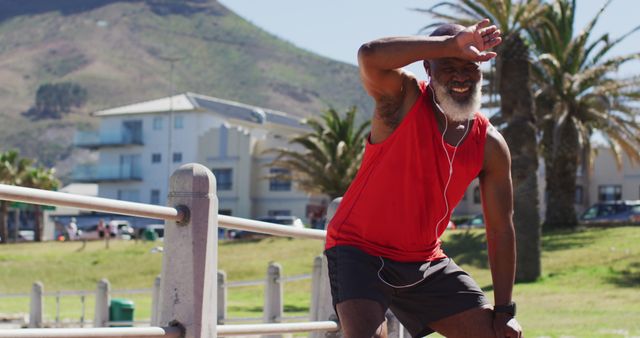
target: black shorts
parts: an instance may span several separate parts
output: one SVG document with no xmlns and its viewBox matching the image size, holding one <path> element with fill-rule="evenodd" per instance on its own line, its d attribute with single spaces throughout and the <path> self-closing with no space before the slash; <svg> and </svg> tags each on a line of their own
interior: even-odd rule
<svg viewBox="0 0 640 338">
<path fill-rule="evenodd" d="M 435 332 L 429 327 L 430 323 L 473 308 L 481 307 L 489 303 L 485 295 L 472 278 L 449 258 L 431 262 L 427 270 L 427 276 L 423 279 L 423 271 L 418 270 L 426 262 L 398 262 L 385 258 L 369 255 L 357 248 L 349 246 L 337 246 L 324 251 L 327 257 L 330 283 L 334 307 L 341 302 L 352 299 L 369 299 L 379 302 L 385 310 L 389 308 L 413 337 L 421 337 Z"/>
</svg>

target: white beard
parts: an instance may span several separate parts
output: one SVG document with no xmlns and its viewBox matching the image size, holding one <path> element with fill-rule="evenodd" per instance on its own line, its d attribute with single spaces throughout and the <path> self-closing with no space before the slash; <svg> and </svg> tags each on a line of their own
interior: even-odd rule
<svg viewBox="0 0 640 338">
<path fill-rule="evenodd" d="M 432 88 L 435 92 L 435 97 L 443 113 L 451 120 L 457 122 L 463 122 L 473 118 L 475 112 L 479 111 L 481 104 L 481 86 L 482 78 L 471 90 L 472 92 L 470 97 L 464 102 L 460 102 L 454 99 L 449 93 L 449 89 L 444 85 L 438 82 L 433 78 L 430 79 Z"/>
</svg>

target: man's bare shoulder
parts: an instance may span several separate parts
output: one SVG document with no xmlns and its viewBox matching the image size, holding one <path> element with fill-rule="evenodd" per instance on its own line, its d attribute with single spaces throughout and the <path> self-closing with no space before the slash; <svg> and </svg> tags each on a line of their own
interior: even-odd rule
<svg viewBox="0 0 640 338">
<path fill-rule="evenodd" d="M 487 128 L 486 140 L 485 145 L 484 159 L 483 172 L 490 170 L 497 170 L 501 171 L 506 170 L 510 170 L 511 161 L 509 148 L 504 138 L 498 130 L 493 125 L 489 125 Z"/>
</svg>

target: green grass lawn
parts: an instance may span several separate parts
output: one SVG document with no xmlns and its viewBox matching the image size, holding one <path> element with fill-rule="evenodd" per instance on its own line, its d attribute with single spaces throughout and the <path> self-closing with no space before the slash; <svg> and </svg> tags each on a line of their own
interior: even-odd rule
<svg viewBox="0 0 640 338">
<path fill-rule="evenodd" d="M 519 307 L 518 319 L 525 329 L 526 337 L 640 337 L 640 233 L 640 227 L 590 228 L 576 232 L 545 234 L 543 238 L 543 275 L 538 282 L 515 285 L 514 295 Z M 45 292 L 64 290 L 94 290 L 99 278 L 109 278 L 113 290 L 149 288 L 160 271 L 162 254 L 150 251 L 157 244 L 128 241 L 111 242 L 111 249 L 106 250 L 100 242 L 90 243 L 81 251 L 81 243 L 68 243 L 17 244 L 0 246 L 0 294 L 15 293 L 29 293 L 33 281 L 40 280 L 45 284 Z M 285 277 L 311 272 L 313 258 L 322 252 L 322 243 L 312 240 L 296 240 L 280 238 L 269 238 L 251 242 L 220 242 L 220 269 L 226 271 L 228 281 L 264 279 L 269 261 L 281 263 Z M 491 295 L 491 281 L 487 263 L 483 231 L 451 231 L 444 239 L 445 251 L 474 276 L 480 285 Z M 263 287 L 230 288 L 228 295 L 228 317 L 262 317 Z M 285 283 L 285 311 L 288 316 L 307 315 L 310 301 L 310 280 Z M 80 296 L 61 297 L 60 314 L 62 319 L 79 321 L 81 314 Z M 28 313 L 29 300 L 25 298 L 0 298 L 0 313 Z M 150 318 L 150 295 L 119 295 L 114 296 L 133 299 L 136 305 L 136 321 Z M 45 297 L 46 320 L 55 320 L 56 301 L 54 296 Z M 85 298 L 86 320 L 92 320 L 94 301 L 90 295 Z"/>
</svg>

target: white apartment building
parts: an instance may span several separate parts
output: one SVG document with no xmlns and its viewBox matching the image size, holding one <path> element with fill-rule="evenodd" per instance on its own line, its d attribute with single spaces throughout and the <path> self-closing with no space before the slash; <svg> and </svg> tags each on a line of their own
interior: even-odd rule
<svg viewBox="0 0 640 338">
<path fill-rule="evenodd" d="M 328 203 L 319 196 L 311 196 L 301 191 L 289 180 L 267 179 L 268 174 L 287 170 L 268 166 L 275 156 L 264 151 L 278 147 L 290 147 L 287 140 L 293 135 L 310 131 L 298 119 L 281 112 L 192 93 L 177 95 L 96 112 L 92 115 L 100 118 L 99 131 L 77 131 L 75 139 L 75 146 L 97 150 L 99 154 L 98 163 L 87 163 L 76 167 L 73 176 L 75 182 L 98 182 L 98 196 L 102 197 L 161 205 L 166 205 L 169 177 L 182 163 L 197 162 L 211 169 L 216 177 L 220 213 L 246 218 L 277 215 L 291 215 L 299 217 L 309 225 L 308 212 Z"/>
</svg>

